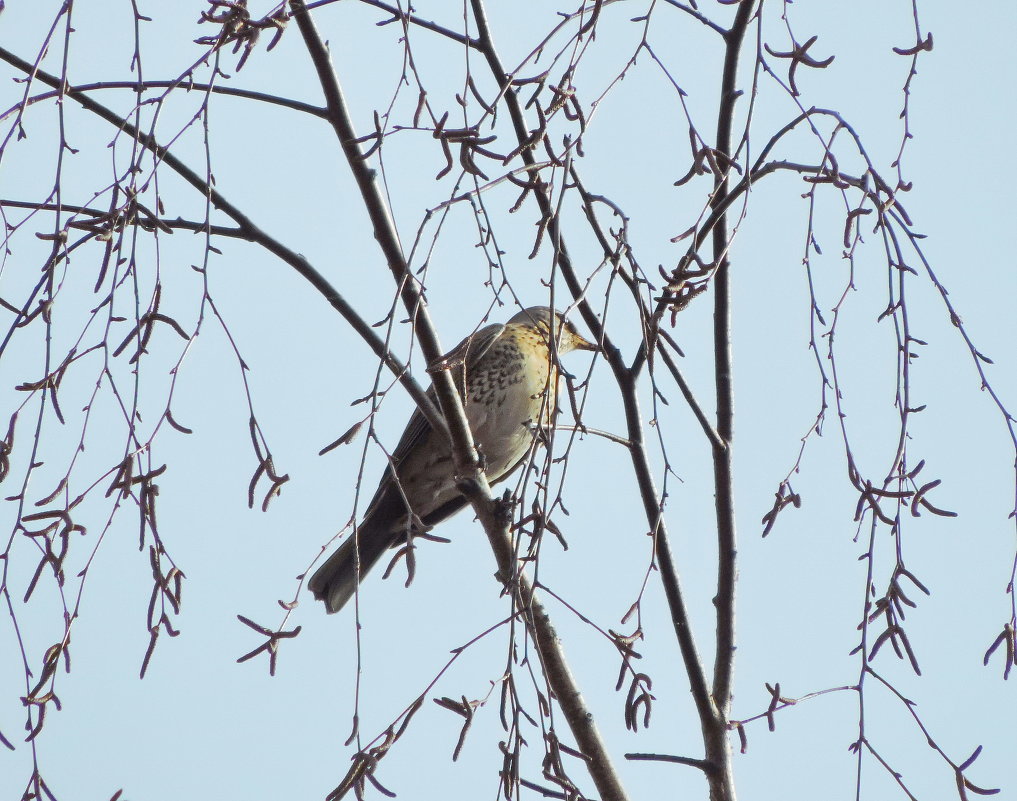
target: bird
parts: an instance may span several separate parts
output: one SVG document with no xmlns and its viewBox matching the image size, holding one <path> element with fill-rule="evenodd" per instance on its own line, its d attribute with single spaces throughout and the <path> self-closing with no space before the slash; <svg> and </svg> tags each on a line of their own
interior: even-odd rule
<svg viewBox="0 0 1017 801">
<path fill-rule="evenodd" d="M 462 341 L 454 349 L 427 368 L 430 373 L 446 369 L 451 371 L 490 484 L 504 480 L 525 461 L 537 430 L 550 426 L 555 412 L 559 375 L 550 340 L 558 356 L 575 350 L 596 351 L 598 346 L 581 336 L 574 325 L 548 306 L 535 306 L 521 310 L 504 324 L 487 325 Z M 419 408 L 411 416 L 362 521 L 349 538 L 313 574 L 307 586 L 330 614 L 339 612 L 355 593 L 366 575 L 388 549 L 404 544 L 411 534 L 423 533 L 468 505 L 468 500 L 457 490 L 454 460 L 447 437 L 433 429 Z M 434 386 L 426 394 L 436 404 Z"/>
</svg>

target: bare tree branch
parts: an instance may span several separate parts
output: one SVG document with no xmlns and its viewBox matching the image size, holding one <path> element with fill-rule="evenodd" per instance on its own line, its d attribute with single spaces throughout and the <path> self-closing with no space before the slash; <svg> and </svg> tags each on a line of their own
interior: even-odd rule
<svg viewBox="0 0 1017 801">
<path fill-rule="evenodd" d="M 612 761 L 568 665 L 548 613 L 536 598 L 532 586 L 518 569 L 509 531 L 509 519 L 494 502 L 488 482 L 479 461 L 467 419 L 450 371 L 439 371 L 432 378 L 448 427 L 461 490 L 470 501 L 487 534 L 498 563 L 500 580 L 511 587 L 531 629 L 549 682 L 584 755 L 592 778 L 604 801 L 625 801 L 627 796 L 613 767 Z M 414 323 L 425 357 L 429 363 L 438 362 L 442 353 L 421 292 L 405 261 L 394 222 L 371 169 L 359 146 L 348 109 L 326 48 L 302 0 L 289 0 L 325 94 L 329 115 L 357 182 L 374 228 L 376 237 L 403 298 L 403 302 Z"/>
<path fill-rule="evenodd" d="M 370 325 L 366 322 L 329 281 L 300 254 L 294 251 L 253 223 L 243 212 L 192 170 L 166 148 L 109 109 L 82 93 L 65 87 L 65 93 L 84 107 L 136 139 L 160 158 L 194 188 L 209 198 L 213 205 L 237 223 L 244 238 L 260 245 L 303 275 L 344 318 L 365 342 L 384 362 L 398 379 L 431 423 L 440 431 L 442 425 L 441 418 L 424 392 L 405 366 L 392 355 Z M 37 79 L 51 86 L 58 87 L 62 85 L 58 78 L 30 64 L 4 48 L 0 46 L 0 58 L 28 74 L 34 74 Z"/>
</svg>

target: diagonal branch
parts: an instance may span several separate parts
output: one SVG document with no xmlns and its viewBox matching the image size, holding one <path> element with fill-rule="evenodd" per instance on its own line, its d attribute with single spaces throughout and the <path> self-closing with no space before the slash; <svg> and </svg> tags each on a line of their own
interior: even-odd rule
<svg viewBox="0 0 1017 801">
<path fill-rule="evenodd" d="M 624 801 L 627 797 L 615 772 L 607 750 L 566 660 L 563 649 L 546 610 L 534 595 L 532 584 L 518 570 L 509 532 L 509 519 L 502 506 L 493 500 L 486 476 L 480 465 L 463 407 L 449 371 L 439 371 L 433 377 L 433 384 L 448 425 L 458 475 L 462 477 L 459 488 L 470 501 L 487 534 L 499 567 L 499 578 L 511 588 L 536 644 L 547 678 L 583 754 L 592 778 L 603 801 Z M 425 358 L 432 363 L 440 358 L 441 350 L 417 281 L 408 268 L 390 211 L 357 140 L 349 111 L 327 50 L 303 1 L 290 0 L 290 5 L 315 67 L 326 98 L 330 121 L 335 129 L 359 188 L 378 240 L 418 335 Z"/>
<path fill-rule="evenodd" d="M 65 87 L 64 93 L 85 108 L 126 133 L 155 155 L 189 184 L 209 198 L 211 203 L 238 224 L 241 237 L 264 248 L 292 267 L 312 284 L 341 315 L 395 375 L 430 422 L 440 431 L 443 424 L 441 417 L 421 387 L 412 376 L 408 368 L 390 353 L 385 343 L 338 291 L 304 256 L 294 251 L 253 223 L 244 213 L 152 136 L 141 131 L 125 119 L 87 95 L 71 87 Z M 0 46 L 0 59 L 54 88 L 60 87 L 63 83 L 60 79 L 25 61 L 6 49 Z"/>
<path fill-rule="evenodd" d="M 558 215 L 546 186 L 535 181 L 533 192 L 555 248 L 557 263 L 587 325 L 593 332 L 614 375 L 624 404 L 630 456 L 647 520 L 654 537 L 656 555 L 675 634 L 690 683 L 704 738 L 708 739 L 708 731 L 726 731 L 719 721 L 704 667 L 693 635 L 689 613 L 654 482 L 643 436 L 643 424 L 636 387 L 638 369 L 630 370 L 590 305 L 583 297 L 582 288 L 563 238 Z M 498 82 L 507 105 L 517 139 L 522 145 L 530 136 L 521 104 L 497 53 L 490 32 L 482 0 L 471 0 L 483 52 L 493 75 Z M 527 165 L 533 165 L 536 160 L 528 148 L 522 146 L 519 155 Z M 729 797 L 733 798 L 733 781 Z M 712 785 L 716 770 L 710 776 Z"/>
</svg>

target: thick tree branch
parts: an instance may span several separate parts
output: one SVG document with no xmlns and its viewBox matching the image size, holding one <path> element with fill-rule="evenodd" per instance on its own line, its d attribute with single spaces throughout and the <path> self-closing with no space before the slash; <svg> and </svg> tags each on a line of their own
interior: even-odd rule
<svg viewBox="0 0 1017 801">
<path fill-rule="evenodd" d="M 731 334 L 731 293 L 730 266 L 727 256 L 730 245 L 728 220 L 721 214 L 713 228 L 714 262 L 717 266 L 714 281 L 714 339 L 718 434 L 729 447 L 713 449 L 719 553 L 717 607 L 717 650 L 714 675 L 714 698 L 722 715 L 726 718 L 729 709 L 734 656 L 734 638 L 736 551 L 731 445 L 733 433 L 733 388 Z M 721 85 L 717 130 L 716 150 L 731 164 L 732 134 L 737 98 L 737 73 L 740 51 L 748 25 L 755 8 L 755 0 L 743 0 L 738 9 L 734 23 L 726 36 L 726 52 Z M 715 176 L 714 206 L 728 193 L 728 168 Z"/>
<path fill-rule="evenodd" d="M 714 343 L 717 410 L 717 432 L 727 447 L 713 449 L 718 552 L 717 594 L 715 599 L 717 640 L 712 695 L 719 715 L 706 742 L 706 759 L 718 767 L 717 781 L 711 781 L 711 800 L 716 801 L 734 801 L 735 790 L 727 723 L 730 713 L 735 650 L 735 599 L 737 572 L 737 552 L 732 465 L 733 411 L 734 393 L 732 366 L 730 265 L 727 256 L 730 245 L 730 233 L 726 216 L 722 214 L 713 230 L 713 263 L 717 266 L 714 281 Z M 755 0 L 742 0 L 731 28 L 725 36 L 726 50 L 721 86 L 715 150 L 724 157 L 729 166 L 732 162 L 732 131 L 734 126 L 739 56 L 745 35 L 756 8 Z M 729 167 L 715 176 L 714 205 L 721 202 L 728 189 Z"/>
<path fill-rule="evenodd" d="M 535 642 L 550 686 L 586 759 L 591 776 L 603 801 L 624 801 L 627 797 L 620 783 L 605 745 L 566 661 L 563 649 L 546 610 L 534 596 L 532 585 L 518 570 L 509 532 L 510 519 L 493 499 L 485 473 L 480 466 L 469 425 L 449 371 L 438 371 L 433 377 L 434 386 L 448 424 L 461 490 L 470 501 L 487 534 L 499 568 L 499 578 L 511 587 Z M 442 353 L 419 286 L 405 261 L 394 222 L 377 183 L 374 170 L 369 166 L 357 141 L 350 114 L 327 50 L 302 0 L 291 0 L 291 6 L 325 94 L 330 119 L 355 177 L 379 243 L 417 332 L 425 358 L 430 362 L 437 361 Z"/>
</svg>

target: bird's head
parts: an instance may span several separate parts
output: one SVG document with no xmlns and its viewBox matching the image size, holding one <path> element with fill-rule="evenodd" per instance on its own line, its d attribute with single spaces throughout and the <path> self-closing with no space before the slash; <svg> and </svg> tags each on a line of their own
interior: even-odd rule
<svg viewBox="0 0 1017 801">
<path fill-rule="evenodd" d="M 597 351 L 599 346 L 583 337 L 572 322 L 564 319 L 560 313 L 545 306 L 534 306 L 520 311 L 509 320 L 509 324 L 526 325 L 534 327 L 546 336 L 551 335 L 555 337 L 557 350 L 560 355 L 574 350 Z"/>
</svg>

